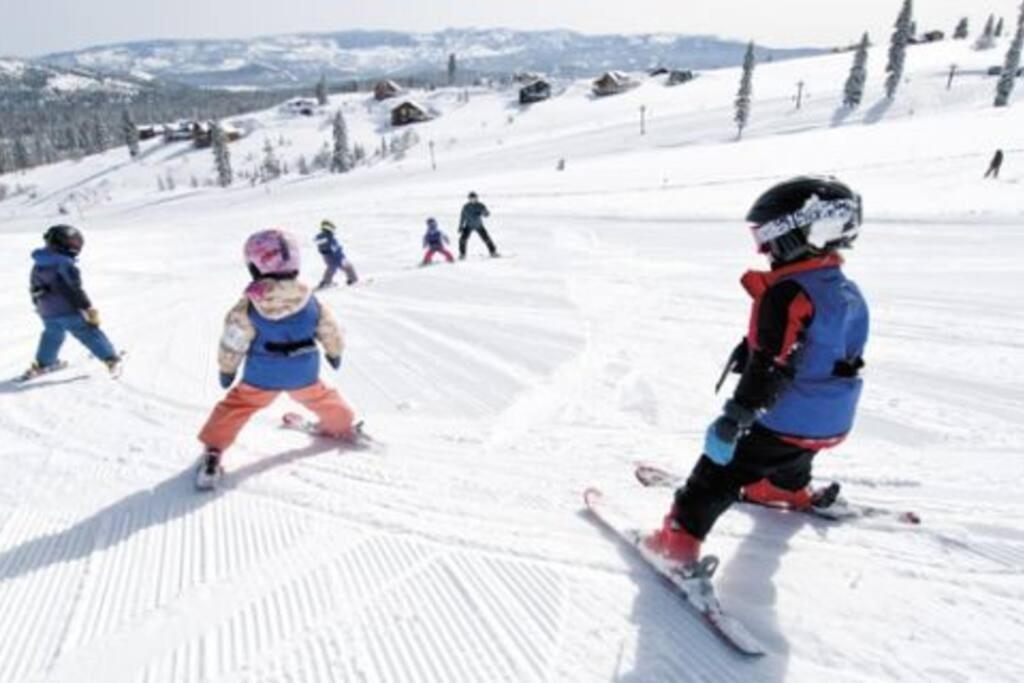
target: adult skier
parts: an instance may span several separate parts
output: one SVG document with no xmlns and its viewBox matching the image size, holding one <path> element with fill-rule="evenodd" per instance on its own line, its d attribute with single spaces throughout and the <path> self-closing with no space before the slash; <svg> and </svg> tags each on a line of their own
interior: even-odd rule
<svg viewBox="0 0 1024 683">
<path fill-rule="evenodd" d="M 852 427 L 862 384 L 859 374 L 868 333 L 868 307 L 856 285 L 844 276 L 839 250 L 851 247 L 861 223 L 861 198 L 846 185 L 832 177 L 798 177 L 772 187 L 757 199 L 747 216 L 760 251 L 770 258 L 771 271 L 746 273 L 740 281 L 753 299 L 748 334 L 729 361 L 742 376 L 732 397 L 707 429 L 703 452 L 684 486 L 675 492 L 674 501 L 661 529 L 646 538 L 647 547 L 676 562 L 689 565 L 699 560 L 701 544 L 720 515 L 741 498 L 756 502 L 805 510 L 817 502 L 810 484 L 813 458 L 820 450 L 840 444 Z"/>
<path fill-rule="evenodd" d="M 998 179 L 1001 168 L 1004 158 L 1004 154 L 1002 149 L 997 149 L 984 176 L 984 178 L 992 177 Z"/>
<path fill-rule="evenodd" d="M 426 251 L 421 262 L 421 266 L 425 266 L 431 264 L 434 256 L 439 253 L 443 255 L 449 263 L 453 262 L 454 258 L 451 252 L 444 246 L 449 242 L 449 238 L 439 229 L 438 224 L 435 218 L 431 217 L 426 219 L 427 230 L 423 238 L 423 247 Z"/>
<path fill-rule="evenodd" d="M 198 436 L 205 449 L 195 484 L 202 489 L 214 488 L 222 473 L 222 456 L 254 413 L 269 406 L 282 391 L 318 416 L 320 432 L 326 436 L 355 439 L 359 428 L 353 426 L 354 412 L 342 395 L 319 379 L 320 364 L 317 343 L 322 345 L 327 362 L 336 370 L 341 365 L 343 345 L 341 332 L 334 315 L 313 296 L 308 286 L 298 281 L 300 262 L 299 244 L 293 236 L 280 230 L 266 230 L 252 234 L 245 244 L 244 253 L 252 280 L 241 299 L 227 314 L 218 354 L 221 387 L 228 389 L 234 383 L 239 366 L 244 362 L 243 378 L 215 407 Z"/>
<path fill-rule="evenodd" d="M 37 312 L 42 320 L 44 329 L 39 342 L 34 362 L 21 378 L 26 379 L 64 367 L 64 363 L 57 358 L 68 333 L 81 343 L 115 375 L 119 372 L 121 358 L 100 326 L 100 317 L 83 288 L 77 258 L 84 246 L 84 237 L 78 229 L 69 225 L 60 224 L 50 227 L 44 234 L 45 247 L 31 253 L 34 264 L 30 276 L 30 293 Z"/>
<path fill-rule="evenodd" d="M 315 239 L 318 250 L 325 263 L 325 272 L 317 288 L 321 289 L 334 285 L 333 279 L 339 268 L 346 274 L 346 285 L 354 285 L 359 279 L 352 263 L 347 259 L 341 244 L 336 237 L 336 227 L 331 221 L 324 219 L 320 225 L 321 229 Z"/>
<path fill-rule="evenodd" d="M 488 209 L 480 200 L 476 192 L 469 192 L 467 203 L 462 208 L 459 224 L 459 260 L 465 259 L 467 242 L 473 232 L 478 233 L 488 249 L 491 257 L 500 256 L 483 223 L 483 218 L 490 216 Z"/>
</svg>

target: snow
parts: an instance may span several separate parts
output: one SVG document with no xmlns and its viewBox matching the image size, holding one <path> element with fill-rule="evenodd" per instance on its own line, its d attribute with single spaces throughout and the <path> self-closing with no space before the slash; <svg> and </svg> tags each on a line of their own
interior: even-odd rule
<svg viewBox="0 0 1024 683">
<path fill-rule="evenodd" d="M 592 99 L 588 81 L 557 84 L 554 99 L 521 110 L 513 91 L 473 90 L 468 105 L 449 89 L 414 95 L 443 116 L 414 128 L 421 141 L 400 160 L 378 160 L 346 176 L 290 176 L 265 186 L 188 187 L 215 175 L 210 151 L 148 141 L 136 163 L 122 149 L 1 179 L 33 190 L 0 203 L 0 282 L 6 351 L 0 372 L 11 377 L 29 364 L 40 328 L 24 292 L 29 253 L 47 224 L 69 220 L 85 230 L 84 280 L 116 345 L 129 351 L 123 377 L 115 382 L 71 340 L 64 353 L 72 368 L 23 386 L 0 385 L 0 681 L 101 681 L 602 681 L 1021 680 L 1019 644 L 1024 636 L 1024 506 L 1017 490 L 1024 475 L 1023 315 L 1024 257 L 1020 108 L 992 109 L 995 79 L 981 75 L 992 57 L 961 42 L 911 48 L 903 88 L 891 106 L 880 102 L 885 45 L 872 49 L 865 105 L 851 116 L 835 115 L 852 53 L 757 66 L 751 124 L 737 144 L 731 116 L 739 70 L 704 72 L 694 82 L 668 89 L 654 79 L 623 95 Z M 681 607 L 664 584 L 582 514 L 582 490 L 598 484 L 653 528 L 669 507 L 669 492 L 641 489 L 632 481 L 632 463 L 641 459 L 686 472 L 724 398 L 711 390 L 725 356 L 744 332 L 748 301 L 736 282 L 743 269 L 760 265 L 742 216 L 756 195 L 775 180 L 805 172 L 836 173 L 864 194 L 867 220 L 847 268 L 872 304 L 873 328 L 860 421 L 846 445 L 819 457 L 817 473 L 858 502 L 917 511 L 925 521 L 918 529 L 876 520 L 841 525 L 764 510 L 734 509 L 721 519 L 705 548 L 723 558 L 717 583 L 722 603 L 768 646 L 769 654 L 753 661 L 732 653 Z M 190 480 L 199 449 L 194 435 L 218 398 L 216 347 L 222 317 L 246 283 L 240 244 L 252 230 L 282 225 L 303 237 L 306 281 L 320 275 L 312 234 L 324 216 L 338 223 L 347 252 L 368 284 L 322 293 L 346 329 L 348 345 L 340 372 L 324 371 L 364 416 L 377 444 L 358 452 L 276 427 L 287 399 L 254 418 L 226 459 L 229 475 L 222 493 L 197 496 Z M 416 269 L 424 217 L 434 214 L 450 236 L 466 191 L 476 190 L 491 209 L 490 231 L 507 258 L 489 261 L 475 237 L 467 262 Z M 311 157 L 331 135 L 327 116 L 296 118 L 270 110 L 236 121 L 251 133 L 230 148 L 236 171 L 257 164 L 265 139 L 286 141 L 279 158 Z M 374 104 L 364 95 L 335 96 L 328 111 L 343 107 L 352 140 L 378 147 L 391 103 Z M 1000 181 L 981 180 L 995 147 L 1008 152 Z M 159 193 L 156 178 L 171 173 L 178 190 Z M 963 70 L 949 92 L 944 77 L 953 61 Z M 792 98 L 801 79 L 808 97 L 798 112 Z M 648 135 L 639 137 L 639 106 L 647 106 Z M 438 171 L 430 170 L 429 142 L 434 140 Z"/>
</svg>

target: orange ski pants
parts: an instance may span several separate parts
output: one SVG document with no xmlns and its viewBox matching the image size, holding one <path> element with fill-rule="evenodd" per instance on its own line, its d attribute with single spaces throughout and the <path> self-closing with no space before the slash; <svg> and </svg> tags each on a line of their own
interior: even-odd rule
<svg viewBox="0 0 1024 683">
<path fill-rule="evenodd" d="M 234 442 L 242 428 L 256 412 L 268 406 L 277 398 L 281 391 L 260 389 L 243 382 L 234 387 L 215 407 L 199 434 L 198 439 L 207 447 L 224 451 Z M 300 389 L 287 391 L 290 397 L 318 416 L 321 430 L 325 435 L 343 436 L 353 424 L 354 411 L 337 390 L 329 387 L 319 380 L 315 383 Z"/>
</svg>

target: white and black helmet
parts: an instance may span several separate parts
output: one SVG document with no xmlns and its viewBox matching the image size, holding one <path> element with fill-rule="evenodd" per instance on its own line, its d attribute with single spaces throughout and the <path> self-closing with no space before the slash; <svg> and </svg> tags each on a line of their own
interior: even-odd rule
<svg viewBox="0 0 1024 683">
<path fill-rule="evenodd" d="M 788 262 L 808 256 L 820 255 L 839 249 L 850 248 L 857 236 L 862 220 L 862 197 L 834 177 L 800 176 L 776 185 L 761 195 L 747 214 L 747 220 L 751 222 L 753 235 L 760 251 L 769 254 L 776 262 Z"/>
</svg>

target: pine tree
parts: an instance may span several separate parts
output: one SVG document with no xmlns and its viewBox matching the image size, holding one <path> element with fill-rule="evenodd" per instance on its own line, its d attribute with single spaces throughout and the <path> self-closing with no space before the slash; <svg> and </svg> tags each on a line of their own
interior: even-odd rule
<svg viewBox="0 0 1024 683">
<path fill-rule="evenodd" d="M 967 17 L 962 17 L 956 27 L 953 35 L 954 39 L 966 39 L 969 34 L 969 22 Z"/>
<path fill-rule="evenodd" d="M 994 15 L 990 15 L 981 34 L 975 44 L 975 49 L 982 50 L 994 48 L 995 43 L 994 37 L 995 31 L 995 19 Z"/>
<path fill-rule="evenodd" d="M 1014 88 L 1018 71 L 1020 67 L 1022 44 L 1024 44 L 1024 6 L 1022 6 L 1016 32 L 1006 55 L 1002 73 L 997 84 L 997 92 L 994 104 L 998 107 L 1008 106 L 1010 96 Z"/>
<path fill-rule="evenodd" d="M 264 181 L 268 181 L 278 178 L 281 174 L 281 167 L 280 162 L 275 155 L 273 146 L 269 138 L 265 142 L 264 149 L 264 158 L 262 162 L 260 170 Z"/>
<path fill-rule="evenodd" d="M 887 99 L 893 99 L 902 79 L 905 63 L 906 50 L 911 36 L 912 12 L 912 0 L 905 0 L 896 22 L 890 45 L 886 70 L 887 76 L 885 86 Z"/>
<path fill-rule="evenodd" d="M 14 170 L 14 160 L 9 146 L 6 140 L 0 138 L 0 176 Z"/>
<path fill-rule="evenodd" d="M 326 78 L 325 75 L 322 75 L 316 86 L 315 91 L 315 95 L 319 106 L 324 106 L 328 104 L 328 98 Z"/>
<path fill-rule="evenodd" d="M 92 154 L 98 151 L 95 145 L 93 131 L 88 121 L 84 120 L 77 125 L 76 134 L 77 141 L 76 148 L 86 154 Z"/>
<path fill-rule="evenodd" d="M 455 84 L 457 69 L 456 53 L 451 53 L 449 56 L 447 69 L 448 81 L 448 85 L 451 86 Z"/>
<path fill-rule="evenodd" d="M 15 139 L 13 155 L 14 167 L 18 170 L 24 170 L 29 168 L 33 165 L 32 158 L 26 143 L 24 137 L 20 136 Z"/>
<path fill-rule="evenodd" d="M 1004 29 L 1004 20 L 1001 16 L 997 23 L 993 33 L 994 37 L 998 38 L 1002 36 Z"/>
<path fill-rule="evenodd" d="M 862 100 L 866 79 L 866 65 L 868 57 L 869 34 L 865 32 L 858 46 L 844 89 L 844 106 L 853 109 L 859 106 Z"/>
<path fill-rule="evenodd" d="M 755 65 L 754 44 L 752 40 L 748 45 L 744 59 L 740 84 L 735 101 L 735 111 L 734 120 L 738 129 L 737 139 L 740 139 L 749 119 L 752 90 L 752 78 Z"/>
<path fill-rule="evenodd" d="M 348 140 L 347 126 L 342 111 L 339 109 L 334 116 L 332 128 L 333 140 L 333 147 L 330 170 L 334 173 L 343 173 L 349 171 L 351 167 Z"/>
<path fill-rule="evenodd" d="M 92 125 L 93 131 L 93 143 L 97 152 L 102 152 L 110 147 L 110 142 L 109 135 L 105 122 L 100 118 L 95 118 Z"/>
<path fill-rule="evenodd" d="M 212 149 L 216 165 L 218 183 L 220 187 L 227 187 L 231 185 L 233 181 L 233 175 L 227 138 L 222 127 L 218 121 L 214 121 L 211 129 Z"/>
<path fill-rule="evenodd" d="M 305 156 L 300 154 L 297 164 L 297 170 L 300 175 L 305 176 L 310 174 L 310 170 L 309 165 Z"/>
<path fill-rule="evenodd" d="M 130 157 L 134 158 L 138 156 L 140 152 L 139 143 L 139 131 L 129 109 L 125 108 L 122 113 L 122 132 L 125 142 L 129 149 Z"/>
</svg>

